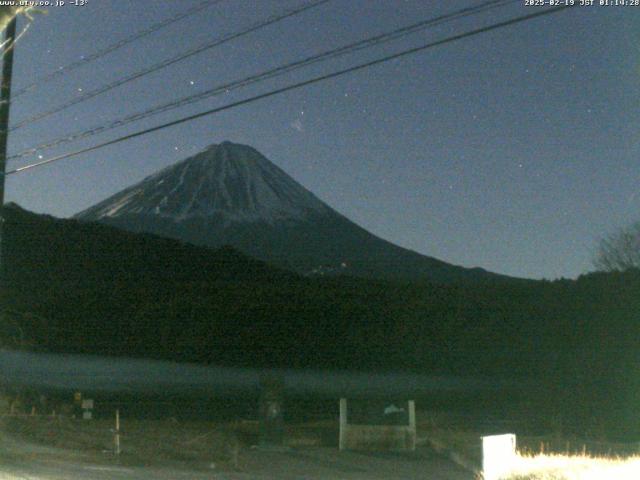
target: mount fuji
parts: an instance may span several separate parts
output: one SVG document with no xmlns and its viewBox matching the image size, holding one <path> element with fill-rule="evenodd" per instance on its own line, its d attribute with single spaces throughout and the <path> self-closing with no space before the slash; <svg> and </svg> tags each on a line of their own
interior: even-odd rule
<svg viewBox="0 0 640 480">
<path fill-rule="evenodd" d="M 344 274 L 378 279 L 422 279 L 438 282 L 469 280 L 497 279 L 502 277 L 479 268 L 469 269 L 457 266 L 399 247 L 372 234 L 332 209 L 253 148 L 245 145 L 224 142 L 212 145 L 200 153 L 159 171 L 136 184 L 77 214 L 75 218 L 82 221 L 96 221 L 130 231 L 151 233 L 203 246 L 216 247 L 230 245 L 251 256 L 284 268 L 308 275 Z"/>
</svg>

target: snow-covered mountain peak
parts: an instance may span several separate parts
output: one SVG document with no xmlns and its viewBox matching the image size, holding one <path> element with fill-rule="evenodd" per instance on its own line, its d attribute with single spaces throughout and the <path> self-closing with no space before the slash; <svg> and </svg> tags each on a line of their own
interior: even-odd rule
<svg viewBox="0 0 640 480">
<path fill-rule="evenodd" d="M 148 177 L 139 183 L 78 214 L 79 218 L 95 220 L 134 214 L 158 216 L 178 221 L 196 217 L 222 217 L 230 221 L 245 222 L 262 221 L 270 223 L 280 220 L 294 219 L 300 220 L 312 213 L 327 213 L 331 210 L 321 201 L 252 147 L 228 142 L 211 145 L 202 152 L 166 168 Z"/>
</svg>

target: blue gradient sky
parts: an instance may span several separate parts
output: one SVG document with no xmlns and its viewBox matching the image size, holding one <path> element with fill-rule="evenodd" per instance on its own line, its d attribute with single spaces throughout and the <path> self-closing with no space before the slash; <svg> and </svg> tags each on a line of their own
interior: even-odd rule
<svg viewBox="0 0 640 480">
<path fill-rule="evenodd" d="M 449 44 L 344 77 L 261 101 L 7 179 L 7 199 L 32 210 L 66 218 L 156 171 L 223 139 L 252 145 L 332 207 L 374 233 L 404 247 L 462 266 L 480 266 L 499 273 L 532 278 L 574 277 L 589 270 L 599 237 L 640 218 L 640 7 L 593 7 L 582 7 Z M 465 1 L 334 0 L 325 5 L 151 75 L 12 133 L 9 153 L 94 125 L 324 50 L 479 2 Z M 188 0 L 90 0 L 85 7 L 51 7 L 47 16 L 39 16 L 17 46 L 13 84 L 16 89 L 55 69 L 200 2 Z M 96 87 L 300 3 L 288 0 L 225 0 L 216 6 L 16 99 L 11 112 L 14 123 Z M 511 17 L 536 11 L 523 3 L 416 34 L 406 39 L 218 97 L 43 154 L 45 158 L 232 101 L 298 80 Z M 38 160 L 30 158 L 13 166 Z"/>
</svg>

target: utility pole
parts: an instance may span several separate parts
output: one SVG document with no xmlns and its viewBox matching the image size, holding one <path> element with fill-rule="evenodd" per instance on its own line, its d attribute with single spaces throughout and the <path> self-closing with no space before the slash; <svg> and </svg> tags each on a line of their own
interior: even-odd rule
<svg viewBox="0 0 640 480">
<path fill-rule="evenodd" d="M 10 105 L 12 76 L 16 34 L 17 16 L 6 26 L 4 38 L 5 52 L 3 56 L 2 73 L 2 77 L 0 87 L 0 295 L 4 295 L 4 290 L 6 280 L 5 275 L 5 265 L 3 253 L 4 219 L 4 201 L 8 137 Z"/>
</svg>

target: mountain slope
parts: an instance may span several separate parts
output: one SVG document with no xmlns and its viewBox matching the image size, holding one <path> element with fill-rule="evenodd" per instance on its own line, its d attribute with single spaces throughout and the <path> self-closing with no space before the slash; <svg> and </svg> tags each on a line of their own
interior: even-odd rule
<svg viewBox="0 0 640 480">
<path fill-rule="evenodd" d="M 318 199 L 252 148 L 225 142 L 219 145 L 213 145 L 203 152 L 158 172 L 132 187 L 128 188 L 78 215 L 82 219 L 112 219 L 133 215 L 150 216 L 178 222 L 190 219 L 219 217 L 222 221 L 242 223 L 261 222 L 272 223 L 289 220 L 303 220 L 312 214 L 326 215 L 331 210 Z"/>
<path fill-rule="evenodd" d="M 152 233 L 210 247 L 230 245 L 251 256 L 303 274 L 340 273 L 373 278 L 412 279 L 427 279 L 440 282 L 502 278 L 481 269 L 468 269 L 452 265 L 397 246 L 374 235 L 352 222 L 329 207 L 254 149 L 247 146 L 224 142 L 154 174 L 75 216 L 82 221 L 98 221 L 131 231 Z"/>
</svg>

